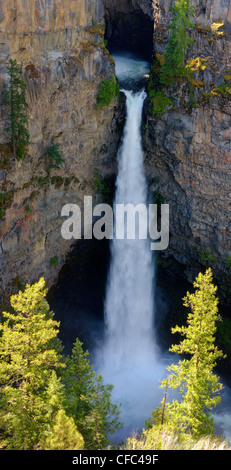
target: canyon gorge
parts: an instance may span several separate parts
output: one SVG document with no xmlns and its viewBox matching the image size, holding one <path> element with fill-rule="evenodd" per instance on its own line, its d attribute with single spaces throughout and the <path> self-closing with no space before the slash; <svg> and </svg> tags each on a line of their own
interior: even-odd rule
<svg viewBox="0 0 231 470">
<path fill-rule="evenodd" d="M 185 58 L 188 77 L 181 76 L 160 91 L 158 87 L 170 33 L 174 0 L 6 0 L 0 0 L 0 304 L 2 310 L 8 306 L 10 295 L 44 277 L 48 293 L 48 302 L 61 324 L 61 336 L 65 339 L 64 350 L 69 354 L 77 334 L 90 350 L 100 372 L 105 358 L 104 371 L 110 383 L 117 379 L 119 388 L 124 369 L 123 393 L 128 390 L 128 400 L 138 400 L 135 408 L 139 409 L 140 395 L 147 396 L 142 405 L 152 405 L 153 397 L 147 390 L 152 389 L 153 367 L 161 376 L 168 361 L 168 353 L 159 354 L 159 344 L 167 352 L 171 326 L 182 320 L 182 298 L 199 273 L 211 267 L 218 290 L 218 297 L 227 321 L 227 335 L 220 339 L 230 353 L 231 248 L 231 0 L 190 0 L 193 10 L 193 25 L 190 30 L 191 39 Z M 146 243 L 134 250 L 130 243 L 112 248 L 109 241 L 63 239 L 61 231 L 63 222 L 62 209 L 66 204 L 77 204 L 84 214 L 85 196 L 91 196 L 94 204 L 121 202 L 126 192 L 132 201 L 141 193 L 140 199 L 152 204 L 169 205 L 170 235 L 168 248 L 153 255 L 146 249 Z M 9 122 L 9 110 L 4 99 L 4 87 L 9 84 L 8 63 L 14 59 L 22 68 L 25 85 L 30 142 L 22 159 L 14 155 L 6 129 Z M 63 160 L 56 168 L 51 166 L 48 149 L 57 145 Z M 99 106 L 99 94 L 103 84 L 110 84 L 113 89 L 110 100 Z M 102 341 L 105 324 L 109 325 L 107 342 Z M 230 356 L 223 366 L 223 371 L 230 372 Z M 226 399 L 223 410 L 229 408 L 230 392 L 228 388 Z M 129 90 L 123 90 L 122 73 L 126 84 L 132 83 Z M 134 381 L 142 391 L 138 396 L 131 372 L 136 376 Z M 230 437 L 230 412 L 226 415 Z M 136 81 L 137 70 L 141 71 L 140 82 Z M 152 337 L 153 322 L 157 330 Z M 113 368 L 117 362 L 117 377 Z"/>
<path fill-rule="evenodd" d="M 130 48 L 139 52 L 143 49 L 147 58 L 162 56 L 166 45 L 172 1 L 166 0 L 107 0 L 71 1 L 65 2 L 52 0 L 44 2 L 24 2 L 12 0 L 6 4 L 3 0 L 0 4 L 0 32 L 1 38 L 0 89 L 7 79 L 6 65 L 10 57 L 22 65 L 27 89 L 29 128 L 31 139 L 27 155 L 21 162 L 12 156 L 5 131 L 6 121 L 6 110 L 2 102 L 0 120 L 0 166 L 3 213 L 0 222 L 0 280 L 2 298 L 21 283 L 32 282 L 43 275 L 49 288 L 55 281 L 73 248 L 73 243 L 63 240 L 60 233 L 62 221 L 59 213 L 65 203 L 83 204 L 84 194 L 93 195 L 95 202 L 103 199 L 95 184 L 95 174 L 112 184 L 116 174 L 116 156 L 124 120 L 124 102 L 116 96 L 110 105 L 99 111 L 95 105 L 99 83 L 115 74 L 114 62 L 107 48 Z M 201 267 L 211 264 L 226 299 L 230 296 L 230 175 L 231 168 L 230 128 L 230 88 L 222 93 L 221 84 L 228 84 L 231 76 L 230 51 L 230 33 L 231 7 L 229 1 L 201 1 L 191 2 L 195 6 L 193 36 L 193 43 L 188 50 L 187 59 L 194 62 L 193 100 L 188 94 L 183 83 L 169 94 L 175 105 L 170 106 L 159 116 L 152 116 L 146 108 L 143 135 L 145 151 L 145 165 L 151 201 L 157 197 L 170 206 L 170 246 L 161 256 L 172 272 L 178 272 L 191 282 Z M 59 170 L 48 169 L 46 149 L 52 142 L 58 144 L 65 160 Z M 57 261 L 53 267 L 50 262 L 55 256 Z"/>
</svg>

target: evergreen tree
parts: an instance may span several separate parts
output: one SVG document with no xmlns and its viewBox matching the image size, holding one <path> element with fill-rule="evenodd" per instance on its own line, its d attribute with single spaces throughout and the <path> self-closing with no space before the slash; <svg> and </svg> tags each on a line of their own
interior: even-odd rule
<svg viewBox="0 0 231 470">
<path fill-rule="evenodd" d="M 65 161 L 60 152 L 59 147 L 57 144 L 51 144 L 47 149 L 47 154 L 50 160 L 49 168 L 60 169 L 60 165 Z"/>
<path fill-rule="evenodd" d="M 91 428 L 91 448 L 99 450 L 105 448 L 109 444 L 108 435 L 112 434 L 123 425 L 119 421 L 119 417 L 120 413 L 119 408 L 117 405 L 111 403 L 111 393 L 113 389 L 113 385 L 104 385 L 102 375 L 98 375 L 96 378 L 91 400 L 92 400 L 92 410 L 90 416 L 88 416 L 88 421 Z"/>
<path fill-rule="evenodd" d="M 22 67 L 17 64 L 16 60 L 11 59 L 7 68 L 10 77 L 9 86 L 4 85 L 4 91 L 3 95 L 6 104 L 9 108 L 9 116 L 10 126 L 6 130 L 9 135 L 10 136 L 14 155 L 18 159 L 24 158 L 26 147 L 29 145 L 30 137 L 27 127 L 28 123 L 27 113 L 26 90 L 26 85 L 23 79 Z"/>
<path fill-rule="evenodd" d="M 170 373 L 167 379 L 162 382 L 162 387 L 174 389 L 177 389 L 182 397 L 182 401 L 173 400 L 171 403 L 167 403 L 165 398 L 161 405 L 153 414 L 155 424 L 163 424 L 167 425 L 171 428 L 183 433 L 188 433 L 192 436 L 197 437 L 204 434 L 209 434 L 213 432 L 213 421 L 210 411 L 221 401 L 220 392 L 223 388 L 218 376 L 213 373 L 217 359 L 223 356 L 223 353 L 219 350 L 215 344 L 216 323 L 219 319 L 218 310 L 218 300 L 215 296 L 217 289 L 213 284 L 211 267 L 203 274 L 199 274 L 194 283 L 195 293 L 188 293 L 184 299 L 184 306 L 191 308 L 187 318 L 187 326 L 177 326 L 171 331 L 174 333 L 180 333 L 184 338 L 179 344 L 175 345 L 170 349 L 173 353 L 182 354 L 189 358 L 183 360 L 176 364 L 171 365 L 168 369 Z"/>
<path fill-rule="evenodd" d="M 84 352 L 82 347 L 82 343 L 77 339 L 73 347 L 71 358 L 66 358 L 66 368 L 63 373 L 63 382 L 65 386 L 65 392 L 66 396 L 65 409 L 68 415 L 73 417 L 76 425 L 83 437 L 85 442 L 86 449 L 100 449 L 104 447 L 109 443 L 108 439 L 108 435 L 116 431 L 121 425 L 119 421 L 119 408 L 111 403 L 111 392 L 113 387 L 110 385 L 103 385 L 101 376 L 95 377 L 95 374 L 88 358 L 88 351 Z"/>
<path fill-rule="evenodd" d="M 84 441 L 81 435 L 78 431 L 74 422 L 73 418 L 69 418 L 66 414 L 64 410 L 60 409 L 57 414 L 52 428 L 50 434 L 41 444 L 40 449 L 43 450 L 80 450 L 84 448 Z"/>
<path fill-rule="evenodd" d="M 165 85 L 167 85 L 173 81 L 175 77 L 180 77 L 186 75 L 185 58 L 187 50 L 192 41 L 188 33 L 193 26 L 191 19 L 193 13 L 193 9 L 190 5 L 190 0 L 176 0 L 174 5 L 172 8 L 173 17 L 170 26 L 170 35 L 166 50 L 164 57 L 165 59 L 161 71 L 161 82 Z"/>
<path fill-rule="evenodd" d="M 21 450 L 35 449 L 41 438 L 48 433 L 51 423 L 60 407 L 63 399 L 62 386 L 56 372 L 61 366 L 61 357 L 58 346 L 57 337 L 59 323 L 53 320 L 53 315 L 45 298 L 46 294 L 45 281 L 41 278 L 38 283 L 31 286 L 27 285 L 25 291 L 11 297 L 12 312 L 3 312 L 3 319 L 0 328 L 0 388 L 1 392 L 0 399 L 1 410 L 0 415 L 1 423 L 0 427 L 4 433 L 5 443 L 8 449 Z"/>
</svg>

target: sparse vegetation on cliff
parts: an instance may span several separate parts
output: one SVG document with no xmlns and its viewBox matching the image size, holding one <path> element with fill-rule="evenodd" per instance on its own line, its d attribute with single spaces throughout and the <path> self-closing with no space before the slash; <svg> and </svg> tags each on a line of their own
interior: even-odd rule
<svg viewBox="0 0 231 470">
<path fill-rule="evenodd" d="M 10 77 L 9 86 L 4 85 L 3 97 L 5 102 L 9 109 L 9 116 L 8 116 L 10 124 L 6 129 L 6 131 L 10 137 L 14 156 L 19 160 L 23 158 L 30 141 L 30 135 L 27 128 L 28 122 L 27 114 L 26 89 L 26 85 L 23 79 L 22 67 L 17 64 L 16 60 L 11 59 L 7 68 Z"/>
<path fill-rule="evenodd" d="M 190 8 L 189 0 L 177 0 L 172 8 L 172 21 L 170 25 L 170 34 L 165 53 L 164 55 L 157 54 L 155 58 L 152 66 L 148 89 L 150 105 L 150 112 L 155 115 L 159 116 L 164 112 L 168 105 L 173 104 L 173 102 L 167 95 L 165 89 L 176 82 L 174 81 L 183 77 L 188 77 L 188 70 L 185 65 L 185 61 L 187 50 L 192 41 L 189 35 L 189 31 L 193 26 L 191 19 L 193 12 L 192 6 Z"/>
<path fill-rule="evenodd" d="M 185 60 L 187 51 L 189 46 L 193 41 L 189 34 L 189 30 L 193 27 L 193 23 L 191 20 L 193 13 L 193 9 L 190 5 L 189 0 L 176 0 L 174 5 L 172 8 L 173 17 L 170 26 L 170 34 L 166 50 L 164 55 L 165 59 L 161 69 L 160 81 L 164 85 L 169 85 L 178 77 L 183 77 L 188 74 L 185 65 Z"/>
<path fill-rule="evenodd" d="M 52 257 L 50 260 L 50 266 L 56 266 L 60 263 L 59 262 L 58 256 L 54 256 L 56 257 Z"/>
<path fill-rule="evenodd" d="M 107 79 L 100 83 L 98 90 L 97 99 L 97 109 L 101 110 L 105 107 L 109 106 L 116 95 L 117 94 L 119 94 L 119 86 L 114 76 L 113 76 L 108 79 Z"/>
<path fill-rule="evenodd" d="M 49 164 L 49 168 L 60 169 L 60 166 L 65 160 L 60 152 L 58 144 L 51 144 L 47 149 L 46 154 L 48 155 L 50 163 Z"/>
<path fill-rule="evenodd" d="M 93 179 L 94 189 L 95 191 L 99 192 L 104 199 L 105 202 L 110 202 L 111 200 L 110 193 L 110 189 L 106 181 L 100 177 L 99 173 L 96 169 L 94 172 L 94 181 Z"/>
</svg>

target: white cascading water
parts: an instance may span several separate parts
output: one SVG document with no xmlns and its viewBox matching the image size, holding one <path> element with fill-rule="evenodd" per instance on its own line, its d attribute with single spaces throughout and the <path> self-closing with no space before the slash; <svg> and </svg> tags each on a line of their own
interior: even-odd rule
<svg viewBox="0 0 231 470">
<path fill-rule="evenodd" d="M 118 240 L 114 238 L 111 244 L 111 262 L 107 286 L 105 304 L 105 336 L 102 343 L 98 345 L 94 360 L 96 372 L 101 373 L 105 383 L 113 384 L 112 402 L 122 404 L 122 414 L 121 419 L 124 424 L 122 431 L 117 432 L 112 441 L 119 442 L 128 437 L 134 431 L 142 431 L 146 420 L 163 398 L 163 392 L 159 387 L 160 382 L 166 375 L 166 367 L 173 362 L 174 358 L 166 353 L 159 353 L 154 332 L 155 299 L 155 265 L 148 240 Z M 122 145 L 118 153 L 118 173 L 116 187 L 115 204 L 132 204 L 147 203 L 147 187 L 144 169 L 141 133 L 141 124 L 143 104 L 146 95 L 144 91 L 135 92 L 124 90 L 126 97 L 127 116 Z M 135 88 L 143 83 L 143 76 L 148 73 L 149 66 L 147 62 L 138 60 L 129 54 L 118 54 L 114 55 L 117 76 L 122 87 Z M 231 418 L 229 410 L 231 391 L 227 386 L 220 405 L 214 414 L 214 421 L 218 434 L 223 433 L 231 444 Z"/>
<path fill-rule="evenodd" d="M 113 363 L 121 365 L 122 360 L 131 369 L 137 362 L 143 360 L 145 351 L 149 354 L 153 352 L 153 314 L 154 310 L 153 299 L 153 280 L 154 266 L 148 240 L 140 240 L 136 235 L 136 240 L 118 240 L 114 239 L 112 245 L 112 257 L 105 304 L 105 318 L 107 335 L 106 340 L 107 354 L 113 358 Z M 140 130 L 143 103 L 146 96 L 144 91 L 134 94 L 130 91 L 124 91 L 127 99 L 127 118 L 123 141 L 119 154 L 119 167 L 116 188 L 115 204 L 131 204 L 135 205 L 147 202 L 146 184 L 143 166 L 143 155 Z"/>
<path fill-rule="evenodd" d="M 149 241 L 138 239 L 138 233 L 135 240 L 126 239 L 117 241 L 114 235 L 111 247 L 111 263 L 108 280 L 105 303 L 105 333 L 104 344 L 100 346 L 100 352 L 97 356 L 99 372 L 104 376 L 104 382 L 114 384 L 113 402 L 122 403 L 122 420 L 124 424 L 123 433 L 118 436 L 122 438 L 128 436 L 130 432 L 143 429 L 144 420 L 148 418 L 162 396 L 158 392 L 160 374 L 154 338 L 154 275 L 155 267 Z M 147 204 L 147 186 L 144 169 L 143 154 L 141 134 L 141 125 L 143 105 L 146 95 L 144 90 L 135 93 L 125 90 L 121 90 L 126 96 L 126 105 L 127 111 L 126 122 L 122 144 L 118 154 L 118 171 L 114 209 L 117 204 Z M 119 72 L 117 68 L 117 77 Z"/>
</svg>

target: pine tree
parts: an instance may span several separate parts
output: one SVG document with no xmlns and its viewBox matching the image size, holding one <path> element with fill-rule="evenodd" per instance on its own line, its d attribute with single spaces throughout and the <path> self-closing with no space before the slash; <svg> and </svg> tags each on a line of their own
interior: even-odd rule
<svg viewBox="0 0 231 470">
<path fill-rule="evenodd" d="M 28 106 L 26 100 L 26 85 L 23 79 L 22 67 L 17 64 L 16 60 L 11 59 L 7 68 L 10 77 L 9 86 L 4 85 L 3 97 L 6 104 L 9 108 L 9 116 L 10 126 L 6 128 L 6 131 L 10 137 L 14 156 L 20 159 L 24 157 L 26 149 L 30 141 L 30 135 L 26 125 L 28 125 L 27 110 Z"/>
<path fill-rule="evenodd" d="M 220 392 L 223 387 L 217 376 L 213 371 L 217 363 L 217 359 L 224 355 L 217 347 L 215 343 L 216 324 L 219 319 L 218 308 L 218 300 L 216 296 L 217 287 L 213 286 L 212 272 L 210 267 L 205 274 L 200 273 L 194 282 L 195 292 L 190 294 L 189 291 L 184 299 L 184 306 L 191 308 L 187 318 L 187 326 L 177 326 L 171 330 L 174 333 L 178 333 L 185 338 L 178 344 L 171 347 L 170 352 L 184 355 L 189 358 L 183 360 L 176 364 L 171 365 L 168 369 L 170 373 L 167 379 L 162 382 L 162 387 L 167 387 L 178 390 L 179 394 L 182 395 L 182 401 L 174 400 L 170 403 L 162 402 L 162 406 L 153 413 L 155 424 L 165 424 L 171 428 L 183 433 L 188 433 L 192 436 L 197 437 L 201 435 L 213 433 L 213 421 L 210 411 L 221 401 Z"/>
<path fill-rule="evenodd" d="M 58 412 L 55 418 L 54 423 L 49 436 L 41 443 L 40 450 L 80 450 L 84 448 L 84 441 L 81 435 L 77 429 L 75 424 L 73 418 L 68 417 L 63 409 L 58 411 Z"/>
<path fill-rule="evenodd" d="M 161 71 L 161 82 L 165 85 L 167 85 L 173 81 L 175 77 L 180 77 L 186 75 L 185 58 L 187 50 L 192 41 L 189 35 L 189 31 L 193 26 L 191 19 L 193 13 L 193 9 L 190 5 L 190 0 L 176 0 L 174 5 L 172 8 L 173 17 L 170 26 L 170 35 L 166 50 L 164 57 L 165 59 Z"/>
<path fill-rule="evenodd" d="M 119 417 L 120 413 L 119 408 L 117 405 L 111 403 L 111 393 L 113 389 L 113 385 L 104 385 L 102 375 L 98 375 L 95 380 L 95 384 L 91 400 L 92 402 L 92 410 L 90 416 L 88 417 L 88 421 L 91 426 L 91 448 L 98 450 L 103 449 L 111 442 L 108 440 L 108 436 L 113 433 L 123 425 L 119 421 Z"/>
<path fill-rule="evenodd" d="M 32 286 L 27 285 L 24 291 L 12 296 L 11 301 L 12 312 L 3 312 L 3 319 L 0 329 L 1 334 L 0 339 L 0 387 L 1 393 L 0 400 L 1 410 L 0 414 L 1 424 L 7 448 L 17 450 L 34 450 L 42 437 L 48 432 L 53 419 L 60 408 L 63 398 L 62 386 L 56 372 L 62 367 L 57 338 L 59 323 L 53 320 L 53 315 L 45 298 L 46 294 L 45 282 L 42 278 Z"/>
<path fill-rule="evenodd" d="M 65 388 L 66 399 L 65 408 L 68 416 L 72 416 L 78 429 L 83 437 L 85 442 L 86 449 L 100 449 L 104 447 L 109 443 L 108 439 L 108 435 L 116 431 L 121 425 L 119 421 L 119 406 L 111 404 L 111 392 L 113 387 L 110 385 L 104 385 L 101 376 L 95 377 L 95 374 L 88 358 L 89 354 L 88 351 L 83 351 L 82 343 L 77 339 L 73 347 L 71 358 L 66 358 L 66 368 L 63 373 L 63 381 Z"/>
<path fill-rule="evenodd" d="M 50 160 L 49 168 L 60 169 L 60 165 L 65 161 L 60 152 L 59 147 L 57 144 L 52 144 L 47 148 L 47 152 L 46 152 Z"/>
</svg>

